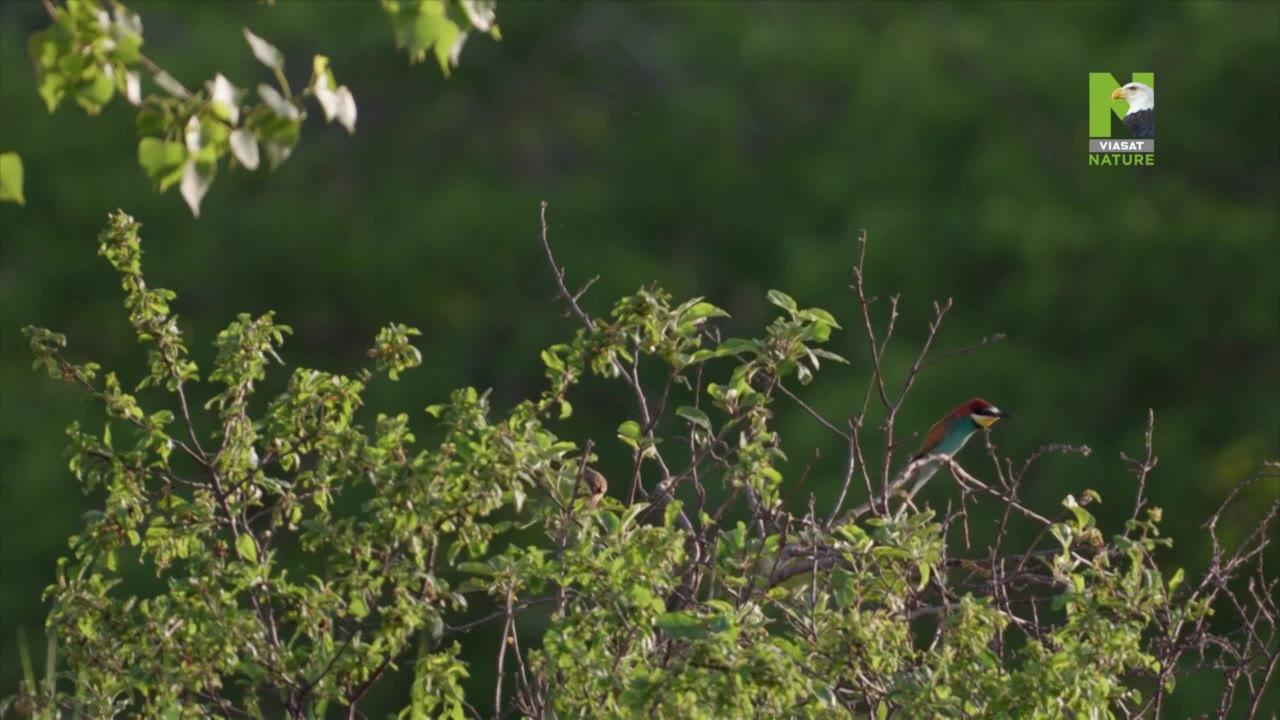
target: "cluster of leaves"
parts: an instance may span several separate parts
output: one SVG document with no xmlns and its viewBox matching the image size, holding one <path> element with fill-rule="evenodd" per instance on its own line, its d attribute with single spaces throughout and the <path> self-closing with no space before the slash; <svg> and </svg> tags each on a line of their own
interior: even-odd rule
<svg viewBox="0 0 1280 720">
<path fill-rule="evenodd" d="M 109 9 L 97 0 L 67 0 L 64 7 L 55 10 L 52 26 L 31 35 L 29 42 L 29 51 L 36 68 L 39 93 L 52 113 L 69 96 L 90 115 L 96 115 L 119 92 L 135 105 L 141 102 L 141 76 L 137 69 L 142 61 L 143 30 L 140 18 L 121 4 L 113 3 Z"/>
<path fill-rule="evenodd" d="M 295 96 L 284 75 L 284 53 L 246 28 L 243 32 L 254 56 L 271 71 L 276 84 L 258 83 L 255 102 L 245 102 L 246 93 L 220 73 L 193 92 L 142 54 L 143 28 L 140 17 L 115 0 L 68 0 L 60 7 L 47 3 L 53 24 L 30 37 L 29 49 L 36 71 L 40 93 L 51 113 L 70 97 L 90 115 L 96 115 L 119 93 L 138 108 L 138 162 L 159 193 L 177 185 L 187 205 L 196 216 L 223 160 L 251 171 L 258 169 L 263 152 L 273 171 L 292 154 L 306 117 L 305 100 L 313 97 L 328 122 L 338 121 L 350 134 L 355 132 L 357 109 L 352 90 L 336 81 L 326 56 L 314 55 L 310 84 Z M 442 0 L 383 0 L 383 6 L 393 20 L 397 44 L 406 47 L 415 62 L 433 47 L 445 74 L 454 66 L 469 31 L 480 31 L 499 38 L 494 0 L 462 0 L 457 7 Z M 0 200 L 22 201 L 20 161 L 6 153 L 0 169 Z M 141 70 L 149 71 L 161 93 L 144 93 Z"/>
<path fill-rule="evenodd" d="M 246 93 L 218 73 L 202 92 L 147 97 L 136 121 L 141 138 L 138 148 L 138 161 L 160 193 L 177 184 L 193 213 L 198 216 L 201 202 L 212 183 L 220 160 L 229 156 L 232 163 L 251 171 L 259 169 L 261 154 L 265 151 L 269 167 L 274 170 L 289 157 L 298 141 L 306 114 L 303 99 L 314 98 L 328 122 L 337 121 L 354 134 L 357 110 L 351 90 L 337 84 L 325 55 L 313 57 L 311 82 L 295 97 L 285 77 L 283 52 L 245 28 L 244 35 L 255 57 L 274 74 L 276 85 L 262 83 L 256 87 L 257 104 L 241 104 Z"/>
<path fill-rule="evenodd" d="M 429 51 L 434 55 L 446 78 L 453 67 L 457 67 L 460 54 L 469 34 L 476 32 L 488 35 L 496 40 L 502 38 L 496 20 L 496 0 L 380 0 L 381 5 L 393 24 L 396 46 L 406 51 L 412 63 L 422 62 Z"/>
<path fill-rule="evenodd" d="M 1252 540 L 1188 594 L 1180 571 L 1166 580 L 1156 564 L 1159 511 L 1149 507 L 1107 540 L 1086 506 L 1102 501 L 1092 490 L 1066 499 L 1054 519 L 1026 507 L 1015 497 L 1022 478 L 996 459 L 997 484 L 987 485 L 947 459 L 963 493 L 993 495 L 1003 506 L 1000 538 L 1012 512 L 1042 524 L 1033 546 L 970 556 L 955 536 L 969 515 L 937 514 L 887 492 L 866 511 L 796 514 L 784 508 L 781 440 L 770 426 L 789 377 L 807 383 L 833 355 L 820 349 L 838 325 L 832 314 L 771 291 L 780 314 L 758 338 L 721 340 L 712 321 L 726 313 L 699 297 L 680 304 L 655 287 L 618 301 L 608 319 L 590 317 L 547 250 L 564 298 L 583 325 L 571 340 L 543 352 L 548 388 L 495 419 L 486 393 L 465 387 L 427 410 L 444 429 L 438 446 L 418 450 L 408 415 L 378 415 L 365 425 L 362 392 L 384 372 L 390 381 L 423 362 L 409 327 L 389 325 L 368 352 L 377 367 L 348 376 L 303 368 L 256 414 L 250 404 L 289 331 L 270 315 L 242 315 L 217 336 L 217 359 L 203 384 L 171 308 L 175 295 L 143 281 L 137 222 L 118 212 L 100 239 L 100 252 L 120 274 L 131 325 L 150 353 L 141 387 L 161 388 L 173 409 L 146 410 L 115 374 L 65 358 L 66 337 L 45 329 L 26 329 L 38 366 L 101 400 L 108 420 L 99 434 L 71 426 L 72 472 L 103 500 L 58 566 L 49 624 L 67 668 L 39 685 L 31 678 L 18 701 L 42 713 L 321 717 L 329 706 L 356 707 L 387 670 L 413 659 L 414 682 L 400 717 L 464 717 L 480 715 L 460 684 L 470 672 L 457 654 L 466 632 L 482 623 L 500 624 L 493 708 L 535 717 L 1108 717 L 1143 713 L 1171 688 L 1180 655 L 1194 648 L 1220 659 L 1240 650 L 1237 668 L 1274 667 L 1280 654 L 1273 606 L 1259 599 L 1247 641 L 1214 636 L 1204 626 L 1218 593 L 1264 545 L 1275 507 Z M 587 373 L 622 382 L 635 396 L 635 416 L 619 424 L 614 448 L 631 452 L 632 475 L 598 504 L 586 498 L 581 478 L 596 458 L 594 437 L 580 445 L 557 436 L 551 424 L 573 412 L 567 397 Z M 849 480 L 861 466 L 860 420 L 851 422 Z M 663 378 L 656 392 L 641 382 L 641 362 L 659 364 Z M 539 608 L 550 608 L 549 626 L 534 638 L 525 619 Z M 208 384 L 214 391 L 199 414 L 188 403 L 189 391 Z M 150 590 L 124 581 L 139 567 L 157 578 Z M 465 623 L 467 609 L 485 603 L 497 611 Z M 1265 598 L 1277 587 L 1263 578 Z"/>
</svg>

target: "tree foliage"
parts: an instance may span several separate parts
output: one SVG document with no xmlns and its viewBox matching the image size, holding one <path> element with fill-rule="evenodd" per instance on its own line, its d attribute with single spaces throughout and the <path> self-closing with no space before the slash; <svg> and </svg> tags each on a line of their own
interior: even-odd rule
<svg viewBox="0 0 1280 720">
<path fill-rule="evenodd" d="M 177 185 L 192 214 L 196 216 L 222 162 L 251 171 L 258 170 L 264 153 L 272 171 L 289 158 L 300 138 L 308 100 L 315 100 L 328 123 L 337 120 L 350 134 L 355 132 L 357 109 L 353 91 L 338 83 L 325 54 L 313 56 L 311 80 L 295 94 L 285 75 L 285 53 L 247 28 L 242 33 L 254 57 L 271 72 L 273 82 L 256 84 L 256 101 L 246 101 L 247 92 L 219 73 L 194 92 L 143 54 L 143 25 L 141 17 L 116 0 L 66 0 L 62 6 L 44 0 L 52 25 L 30 36 L 29 52 L 36 71 L 39 93 L 52 113 L 66 100 L 74 100 L 88 115 L 96 115 L 119 94 L 137 108 L 138 163 L 159 193 Z M 382 0 L 382 6 L 394 24 L 396 44 L 407 48 L 412 61 L 418 61 L 433 47 L 445 76 L 455 66 L 469 31 L 480 31 L 499 39 L 494 0 Z M 21 201 L 21 165 L 17 166 L 16 185 L 7 154 L 1 173 L 0 200 Z M 143 70 L 151 76 L 158 92 L 144 92 Z"/>
<path fill-rule="evenodd" d="M 216 337 L 216 361 L 205 373 L 191 360 L 169 290 L 151 287 L 143 277 L 138 222 L 122 212 L 112 215 L 98 248 L 120 277 L 130 324 L 148 354 L 146 373 L 132 389 L 115 373 L 68 358 L 66 337 L 38 327 L 26 330 L 38 366 L 100 400 L 107 419 L 101 429 L 70 426 L 71 470 L 99 502 L 58 567 L 49 623 L 64 665 L 40 685 L 29 677 L 15 703 L 36 714 L 322 717 L 331 707 L 355 710 L 373 687 L 401 666 L 415 677 L 400 717 L 470 717 L 489 701 L 493 713 L 546 717 L 1157 717 L 1178 676 L 1204 667 L 1223 674 L 1221 713 L 1256 713 L 1280 659 L 1275 580 L 1261 564 L 1280 502 L 1232 549 L 1217 544 L 1218 509 L 1206 523 L 1216 549 L 1211 565 L 1198 580 L 1159 565 L 1161 513 L 1142 494 L 1156 462 L 1150 425 L 1144 457 L 1128 461 L 1138 484 L 1131 517 L 1121 528 L 1100 528 L 1089 509 L 1103 499 L 1085 486 L 1054 509 L 1030 508 L 1018 496 L 1028 470 L 1044 455 L 1088 449 L 1048 445 L 1016 465 L 987 438 L 990 481 L 941 456 L 961 496 L 943 511 L 920 506 L 902 489 L 919 462 L 901 464 L 893 423 L 917 376 L 940 359 L 929 347 L 951 304 L 936 305 L 928 339 L 899 384 L 880 363 L 898 316 L 895 297 L 886 321 L 877 321 L 864 282 L 865 236 L 853 274 L 873 377 L 860 412 L 839 425 L 806 405 L 788 388 L 846 360 L 822 347 L 841 326 L 832 314 L 771 290 L 776 316 L 755 338 L 721 338 L 715 322 L 726 313 L 702 297 L 679 301 L 655 286 L 621 298 L 606 318 L 589 315 L 549 245 L 543 205 L 542 247 L 578 332 L 542 352 L 547 387 L 509 409 L 492 408 L 488 393 L 464 387 L 426 410 L 441 423 L 441 442 L 421 449 L 404 414 L 368 414 L 362 398 L 370 383 L 391 381 L 424 362 L 409 326 L 384 327 L 368 353 L 373 366 L 350 376 L 298 367 L 274 397 L 259 397 L 290 330 L 271 315 L 241 315 Z M 791 509 L 787 499 L 813 479 L 779 470 L 789 451 L 771 424 L 781 403 L 796 403 L 849 448 L 838 501 L 833 508 Z M 575 441 L 557 432 L 580 382 L 590 374 L 622 384 L 634 400 L 630 416 Z M 464 696 L 459 651 L 472 629 L 488 622 L 500 628 L 493 699 Z M 631 454 L 632 470 L 599 505 L 588 499 L 580 479 L 605 445 Z M 1041 529 L 1029 547 L 1005 547 L 1005 530 L 1016 522 Z M 970 547 L 970 523 L 999 523 L 992 546 Z M 881 427 L 863 426 L 874 403 L 886 413 Z M 845 499 L 864 487 L 867 503 L 845 511 Z M 530 614 L 550 610 L 546 628 L 530 627 Z M 465 622 L 467 608 L 483 605 L 495 611 Z M 150 590 L 136 583 L 139 570 L 156 578 Z"/>
</svg>

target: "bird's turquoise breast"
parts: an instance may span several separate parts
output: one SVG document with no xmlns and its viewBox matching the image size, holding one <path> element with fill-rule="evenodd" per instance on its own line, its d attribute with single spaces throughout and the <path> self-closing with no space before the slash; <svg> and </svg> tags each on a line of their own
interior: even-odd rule
<svg viewBox="0 0 1280 720">
<path fill-rule="evenodd" d="M 928 453 L 953 455 L 961 450 L 969 439 L 978 428 L 971 418 L 966 417 L 957 420 L 951 426 L 936 447 L 932 448 Z"/>
</svg>

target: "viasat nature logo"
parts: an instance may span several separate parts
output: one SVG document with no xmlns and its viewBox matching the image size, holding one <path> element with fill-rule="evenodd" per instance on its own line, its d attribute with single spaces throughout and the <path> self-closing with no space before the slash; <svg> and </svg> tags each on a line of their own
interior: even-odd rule
<svg viewBox="0 0 1280 720">
<path fill-rule="evenodd" d="M 1116 165 L 1137 166 L 1151 166 L 1155 164 L 1155 72 L 1133 72 L 1128 82 L 1121 82 L 1109 72 L 1089 73 L 1089 165 L 1110 166 Z"/>
</svg>

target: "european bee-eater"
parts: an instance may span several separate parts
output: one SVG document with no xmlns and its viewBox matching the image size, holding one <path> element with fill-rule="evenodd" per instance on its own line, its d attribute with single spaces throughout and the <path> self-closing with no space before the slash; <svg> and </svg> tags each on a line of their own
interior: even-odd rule
<svg viewBox="0 0 1280 720">
<path fill-rule="evenodd" d="M 977 430 L 990 427 L 1000 420 L 1011 416 L 982 398 L 974 398 L 954 408 L 933 425 L 925 436 L 919 450 L 911 459 L 912 463 L 931 455 L 945 455 L 952 457 L 962 449 Z M 943 462 L 936 460 L 927 463 L 916 471 L 915 478 L 909 497 L 913 497 L 941 466 Z"/>
<path fill-rule="evenodd" d="M 908 483 L 913 482 L 906 496 L 908 501 L 913 498 L 944 463 L 941 459 L 924 460 L 932 455 L 945 455 L 951 458 L 960 451 L 977 430 L 990 427 L 1003 418 L 1013 417 L 981 398 L 974 398 L 954 408 L 933 425 L 926 434 L 919 450 L 910 459 L 907 465 L 898 472 L 890 486 L 890 492 L 898 491 Z M 847 519 L 857 518 L 875 506 L 872 498 L 845 515 Z M 904 503 L 901 510 L 905 510 L 908 503 Z"/>
</svg>

